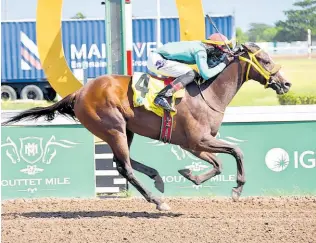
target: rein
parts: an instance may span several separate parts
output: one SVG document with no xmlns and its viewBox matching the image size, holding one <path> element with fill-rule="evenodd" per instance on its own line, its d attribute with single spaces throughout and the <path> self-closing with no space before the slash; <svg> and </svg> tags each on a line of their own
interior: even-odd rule
<svg viewBox="0 0 316 243">
<path fill-rule="evenodd" d="M 197 82 L 196 83 L 199 89 L 199 91 L 201 95 L 201 96 L 207 105 L 213 110 L 222 114 L 226 113 L 224 112 L 226 111 L 221 111 L 214 108 L 213 108 L 205 98 L 202 92 L 201 87 L 200 88 L 201 83 Z"/>
<path fill-rule="evenodd" d="M 273 75 L 279 71 L 281 67 L 281 65 L 277 64 L 276 63 L 271 71 L 266 70 L 259 62 L 256 57 L 256 55 L 262 51 L 262 49 L 260 49 L 254 53 L 248 52 L 246 53 L 248 54 L 250 59 L 240 56 L 246 52 L 241 52 L 236 55 L 232 55 L 235 57 L 240 59 L 239 60 L 247 62 L 249 64 L 247 69 L 246 78 L 245 82 L 249 80 L 249 76 L 250 68 L 253 67 L 266 79 L 266 83 L 263 87 L 268 88 L 269 84 L 269 80 L 270 80 L 272 75 Z M 224 112 L 226 111 L 221 111 L 216 109 L 210 105 L 210 104 L 205 98 L 201 89 L 201 84 L 204 83 L 197 80 L 195 80 L 196 83 L 199 89 L 200 94 L 203 99 L 208 106 L 213 110 L 222 114 L 226 113 Z M 241 74 L 241 65 L 239 61 L 238 76 L 238 85 L 241 85 L 242 82 L 240 74 Z"/>
</svg>

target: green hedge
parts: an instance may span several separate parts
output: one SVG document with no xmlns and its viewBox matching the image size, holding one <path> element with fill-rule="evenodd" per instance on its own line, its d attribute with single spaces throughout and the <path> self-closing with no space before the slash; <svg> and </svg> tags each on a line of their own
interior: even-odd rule
<svg viewBox="0 0 316 243">
<path fill-rule="evenodd" d="M 278 95 L 278 98 L 280 105 L 293 105 L 316 104 L 316 94 L 296 94 L 292 92 L 290 92 L 283 95 Z"/>
</svg>

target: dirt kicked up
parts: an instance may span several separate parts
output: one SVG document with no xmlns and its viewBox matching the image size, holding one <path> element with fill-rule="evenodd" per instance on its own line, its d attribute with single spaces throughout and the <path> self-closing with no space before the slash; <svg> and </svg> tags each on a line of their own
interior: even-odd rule
<svg viewBox="0 0 316 243">
<path fill-rule="evenodd" d="M 166 200 L 171 207 L 171 211 L 162 213 L 156 210 L 154 205 L 148 203 L 142 199 L 130 199 L 60 200 L 56 199 L 36 200 L 19 200 L 2 202 L 2 242 L 11 243 L 38 242 L 74 242 L 78 243 L 85 242 L 93 243 L 104 242 L 127 242 L 144 243 L 157 242 L 161 243 L 178 242 L 195 242 L 199 243 L 210 242 L 288 242 L 297 242 L 301 243 L 316 242 L 316 197 L 290 197 L 280 198 L 241 198 L 239 202 L 233 202 L 229 199 L 170 199 Z"/>
</svg>

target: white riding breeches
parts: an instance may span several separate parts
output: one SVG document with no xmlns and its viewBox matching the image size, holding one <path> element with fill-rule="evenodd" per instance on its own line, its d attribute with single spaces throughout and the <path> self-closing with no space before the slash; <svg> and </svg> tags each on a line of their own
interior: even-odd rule
<svg viewBox="0 0 316 243">
<path fill-rule="evenodd" d="M 156 74 L 168 77 L 178 77 L 187 73 L 193 70 L 191 67 L 185 64 L 170 60 L 165 59 L 159 54 L 155 52 L 150 52 L 148 56 L 147 64 L 147 68 L 152 72 Z"/>
</svg>

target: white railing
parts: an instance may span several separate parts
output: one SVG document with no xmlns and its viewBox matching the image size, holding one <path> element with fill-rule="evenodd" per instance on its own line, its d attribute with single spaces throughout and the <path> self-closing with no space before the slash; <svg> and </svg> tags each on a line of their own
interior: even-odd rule
<svg viewBox="0 0 316 243">
<path fill-rule="evenodd" d="M 225 113 L 223 123 L 244 122 L 269 122 L 292 121 L 316 121 L 316 105 L 289 105 L 287 106 L 267 106 L 249 107 L 245 106 L 241 107 L 228 107 Z M 81 124 L 77 122 L 74 122 L 71 118 L 67 118 L 60 115 L 58 115 L 52 122 L 48 122 L 41 118 L 36 121 L 23 121 L 15 123 L 14 125 L 19 126 L 50 125 L 64 125 Z M 1 120 L 2 122 L 15 115 L 20 111 L 13 110 L 1 111 Z"/>
<path fill-rule="evenodd" d="M 262 49 L 270 54 L 275 55 L 299 55 L 310 54 L 316 51 L 316 46 L 314 46 L 308 45 L 308 41 L 296 41 L 298 42 L 293 42 L 289 43 L 285 42 L 279 42 L 275 43 L 271 42 L 257 42 L 256 44 L 262 48 Z"/>
</svg>

